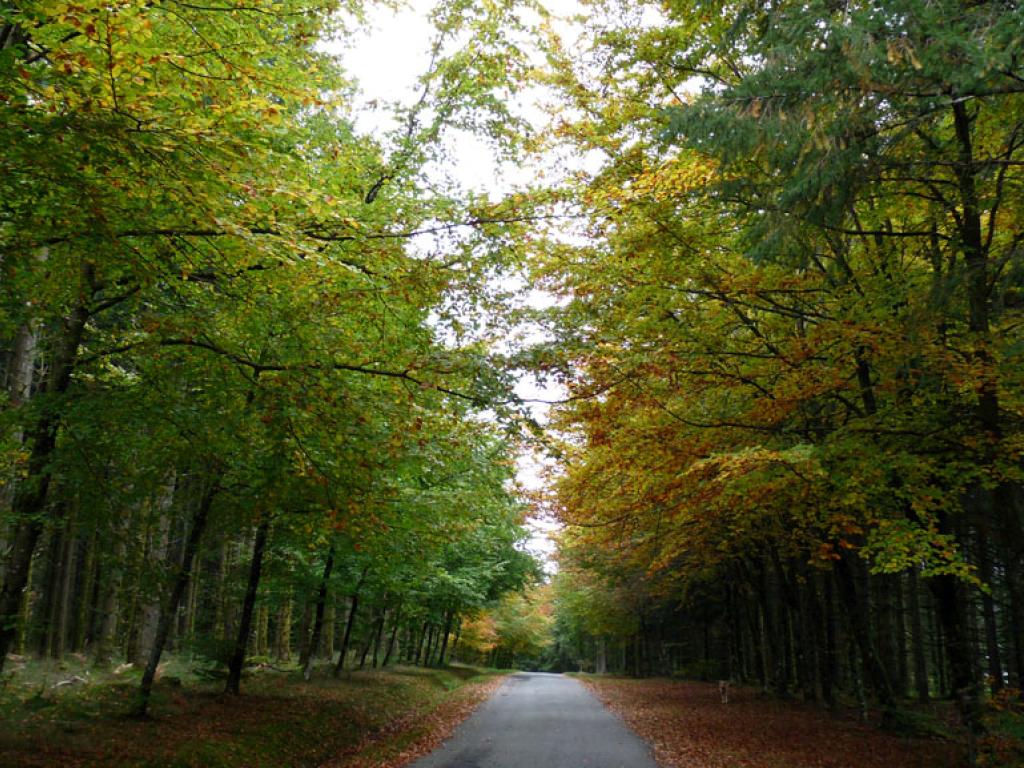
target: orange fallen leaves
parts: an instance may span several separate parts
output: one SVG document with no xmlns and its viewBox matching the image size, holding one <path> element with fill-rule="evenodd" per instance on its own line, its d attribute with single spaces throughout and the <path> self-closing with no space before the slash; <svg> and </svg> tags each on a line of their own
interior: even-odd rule
<svg viewBox="0 0 1024 768">
<path fill-rule="evenodd" d="M 957 743 L 933 740 L 901 738 L 881 731 L 871 725 L 835 716 L 809 704 L 763 699 L 754 688 L 733 688 L 728 705 L 721 705 L 717 686 L 710 683 L 652 680 L 598 679 L 584 679 L 589 688 L 640 735 L 652 744 L 657 762 L 664 768 L 952 768 L 963 764 L 963 752 Z"/>
<path fill-rule="evenodd" d="M 495 677 L 479 683 L 470 683 L 430 712 L 410 711 L 377 732 L 367 736 L 354 750 L 354 755 L 327 763 L 320 768 L 399 768 L 433 751 L 483 702 L 489 698 L 504 681 L 504 677 Z M 388 747 L 410 736 L 411 740 L 398 749 Z"/>
</svg>

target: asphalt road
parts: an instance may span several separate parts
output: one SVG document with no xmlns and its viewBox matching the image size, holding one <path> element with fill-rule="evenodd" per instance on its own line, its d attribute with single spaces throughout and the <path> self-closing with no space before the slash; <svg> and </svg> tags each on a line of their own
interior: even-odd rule
<svg viewBox="0 0 1024 768">
<path fill-rule="evenodd" d="M 577 680 L 559 675 L 536 673 L 519 673 L 507 679 L 492 698 L 480 706 L 471 717 L 458 727 L 450 739 L 432 753 L 412 764 L 412 768 L 656 768 L 648 746 L 611 713 Z"/>
</svg>

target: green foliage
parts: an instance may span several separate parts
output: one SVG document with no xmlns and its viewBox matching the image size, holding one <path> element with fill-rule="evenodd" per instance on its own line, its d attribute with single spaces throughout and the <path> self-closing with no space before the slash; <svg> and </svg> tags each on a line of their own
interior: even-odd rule
<svg viewBox="0 0 1024 768">
<path fill-rule="evenodd" d="M 289 657 L 310 642 L 314 604 L 337 611 L 334 628 L 344 625 L 343 598 L 360 599 L 365 607 L 353 620 L 351 653 L 381 642 L 381 629 L 451 623 L 533 580 L 538 566 L 522 550 L 524 506 L 511 482 L 514 442 L 487 410 L 509 402 L 509 379 L 476 331 L 449 334 L 455 318 L 477 329 L 480 309 L 501 300 L 491 286 L 514 262 L 504 244 L 523 228 L 523 214 L 427 179 L 431 163 L 442 162 L 453 131 L 480 131 L 507 157 L 517 153 L 523 128 L 506 106 L 526 70 L 520 41 L 529 26 L 516 3 L 441 3 L 435 11 L 436 46 L 416 105 L 394 105 L 396 128 L 366 136 L 355 129 L 354 85 L 321 42 L 354 34 L 364 20 L 362 3 L 312 0 L 257 1 L 244 6 L 46 1 L 5 7 L 0 18 L 0 270 L 0 339 L 12 354 L 6 356 L 0 468 L 7 493 L 0 504 L 0 531 L 30 543 L 3 563 L 2 648 L 34 646 L 55 654 L 89 645 L 106 661 L 124 655 L 143 665 L 162 615 L 169 620 L 171 641 L 195 654 L 198 667 L 215 676 L 255 634 L 266 647 L 271 627 L 278 636 L 275 656 Z M 268 538 L 261 580 L 244 609 L 256 529 Z M 85 607 L 57 616 L 41 605 L 76 603 Z M 196 553 L 185 549 L 197 530 Z"/>
</svg>

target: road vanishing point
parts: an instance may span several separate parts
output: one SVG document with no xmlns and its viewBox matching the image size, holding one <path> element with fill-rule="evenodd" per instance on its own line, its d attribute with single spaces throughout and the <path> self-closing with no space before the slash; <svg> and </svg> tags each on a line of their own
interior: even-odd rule
<svg viewBox="0 0 1024 768">
<path fill-rule="evenodd" d="M 507 678 L 497 692 L 456 729 L 450 739 L 432 753 L 412 764 L 412 768 L 656 768 L 650 748 L 577 680 L 557 674 L 519 673 Z"/>
</svg>

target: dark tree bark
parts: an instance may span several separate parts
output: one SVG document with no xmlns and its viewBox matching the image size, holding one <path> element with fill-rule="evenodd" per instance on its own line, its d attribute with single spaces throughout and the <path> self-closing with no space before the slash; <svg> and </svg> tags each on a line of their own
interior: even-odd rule
<svg viewBox="0 0 1024 768">
<path fill-rule="evenodd" d="M 916 698 L 922 703 L 926 703 L 929 699 L 929 685 L 924 633 L 921 615 L 920 596 L 917 569 L 912 567 L 908 573 L 908 600 L 910 616 L 910 628 L 912 636 L 912 650 Z"/>
<path fill-rule="evenodd" d="M 424 641 L 426 640 L 429 624 L 429 622 L 424 621 L 419 637 L 419 639 L 416 645 L 415 655 L 413 659 L 413 665 L 420 665 L 421 656 L 423 649 Z"/>
<path fill-rule="evenodd" d="M 387 667 L 389 663 L 395 648 L 401 620 L 402 603 L 400 601 L 393 617 L 393 625 L 387 649 L 382 664 L 383 667 Z"/>
<path fill-rule="evenodd" d="M 94 281 L 91 264 L 83 266 L 82 300 L 63 322 L 62 332 L 55 346 L 46 391 L 52 398 L 46 407 L 40 407 L 27 435 L 31 442 L 25 479 L 18 484 L 11 507 L 11 516 L 15 523 L 13 538 L 4 573 L 4 579 L 0 594 L 0 671 L 16 637 L 22 593 L 26 586 L 33 555 L 47 518 L 46 509 L 52 477 L 52 462 L 62 415 L 53 401 L 65 395 L 70 385 L 72 373 L 90 313 L 85 303 Z"/>
<path fill-rule="evenodd" d="M 437 663 L 437 667 L 443 667 L 445 663 L 445 656 L 448 644 L 448 638 L 451 630 L 453 619 L 453 611 L 449 609 L 446 613 L 444 626 L 442 632 L 442 638 Z"/>
<path fill-rule="evenodd" d="M 263 557 L 269 533 L 270 519 L 268 517 L 262 521 L 257 529 L 250 567 L 249 576 L 240 619 L 237 637 L 228 668 L 228 675 L 225 689 L 227 693 L 239 694 L 241 678 L 245 660 L 248 641 L 252 625 L 252 621 L 262 570 Z"/>
<path fill-rule="evenodd" d="M 312 663 L 314 651 L 319 647 L 323 624 L 326 605 L 329 589 L 329 580 L 333 569 L 335 553 L 333 544 L 328 553 L 318 592 L 312 633 L 304 652 L 305 659 L 300 659 L 300 666 L 302 666 L 304 679 L 309 680 L 312 674 Z"/>
<path fill-rule="evenodd" d="M 183 563 L 175 580 L 170 596 L 165 604 L 159 620 L 151 653 L 142 678 L 136 712 L 140 716 L 147 716 L 152 688 L 161 657 L 170 632 L 171 626 L 188 584 L 212 505 L 220 489 L 219 484 L 211 483 L 204 492 L 193 516 L 188 538 L 184 547 Z"/>
<path fill-rule="evenodd" d="M 980 717 L 980 695 L 977 677 L 974 666 L 968 623 L 968 613 L 970 609 L 969 588 L 962 580 L 950 575 L 943 575 L 930 578 L 929 585 L 936 602 L 936 609 L 945 639 L 945 647 L 949 662 L 950 680 L 955 703 L 969 734 L 969 751 L 972 764 L 977 736 L 983 732 Z"/>
<path fill-rule="evenodd" d="M 427 667 L 431 666 L 433 655 L 436 631 L 434 625 L 430 624 L 428 629 L 426 650 L 424 651 L 423 666 Z"/>
<path fill-rule="evenodd" d="M 334 670 L 334 676 L 339 677 L 344 668 L 345 662 L 353 628 L 357 615 L 359 600 L 359 594 L 368 572 L 368 565 L 363 571 L 354 591 L 351 597 L 351 603 L 344 633 L 341 645 L 339 658 Z"/>
<path fill-rule="evenodd" d="M 879 660 L 871 637 L 869 611 L 865 596 L 858 590 L 847 554 L 835 562 L 835 572 L 840 598 L 850 619 L 849 628 L 859 650 L 863 673 L 882 706 L 887 709 L 893 705 L 894 698 L 890 682 L 883 666 Z"/>
</svg>

